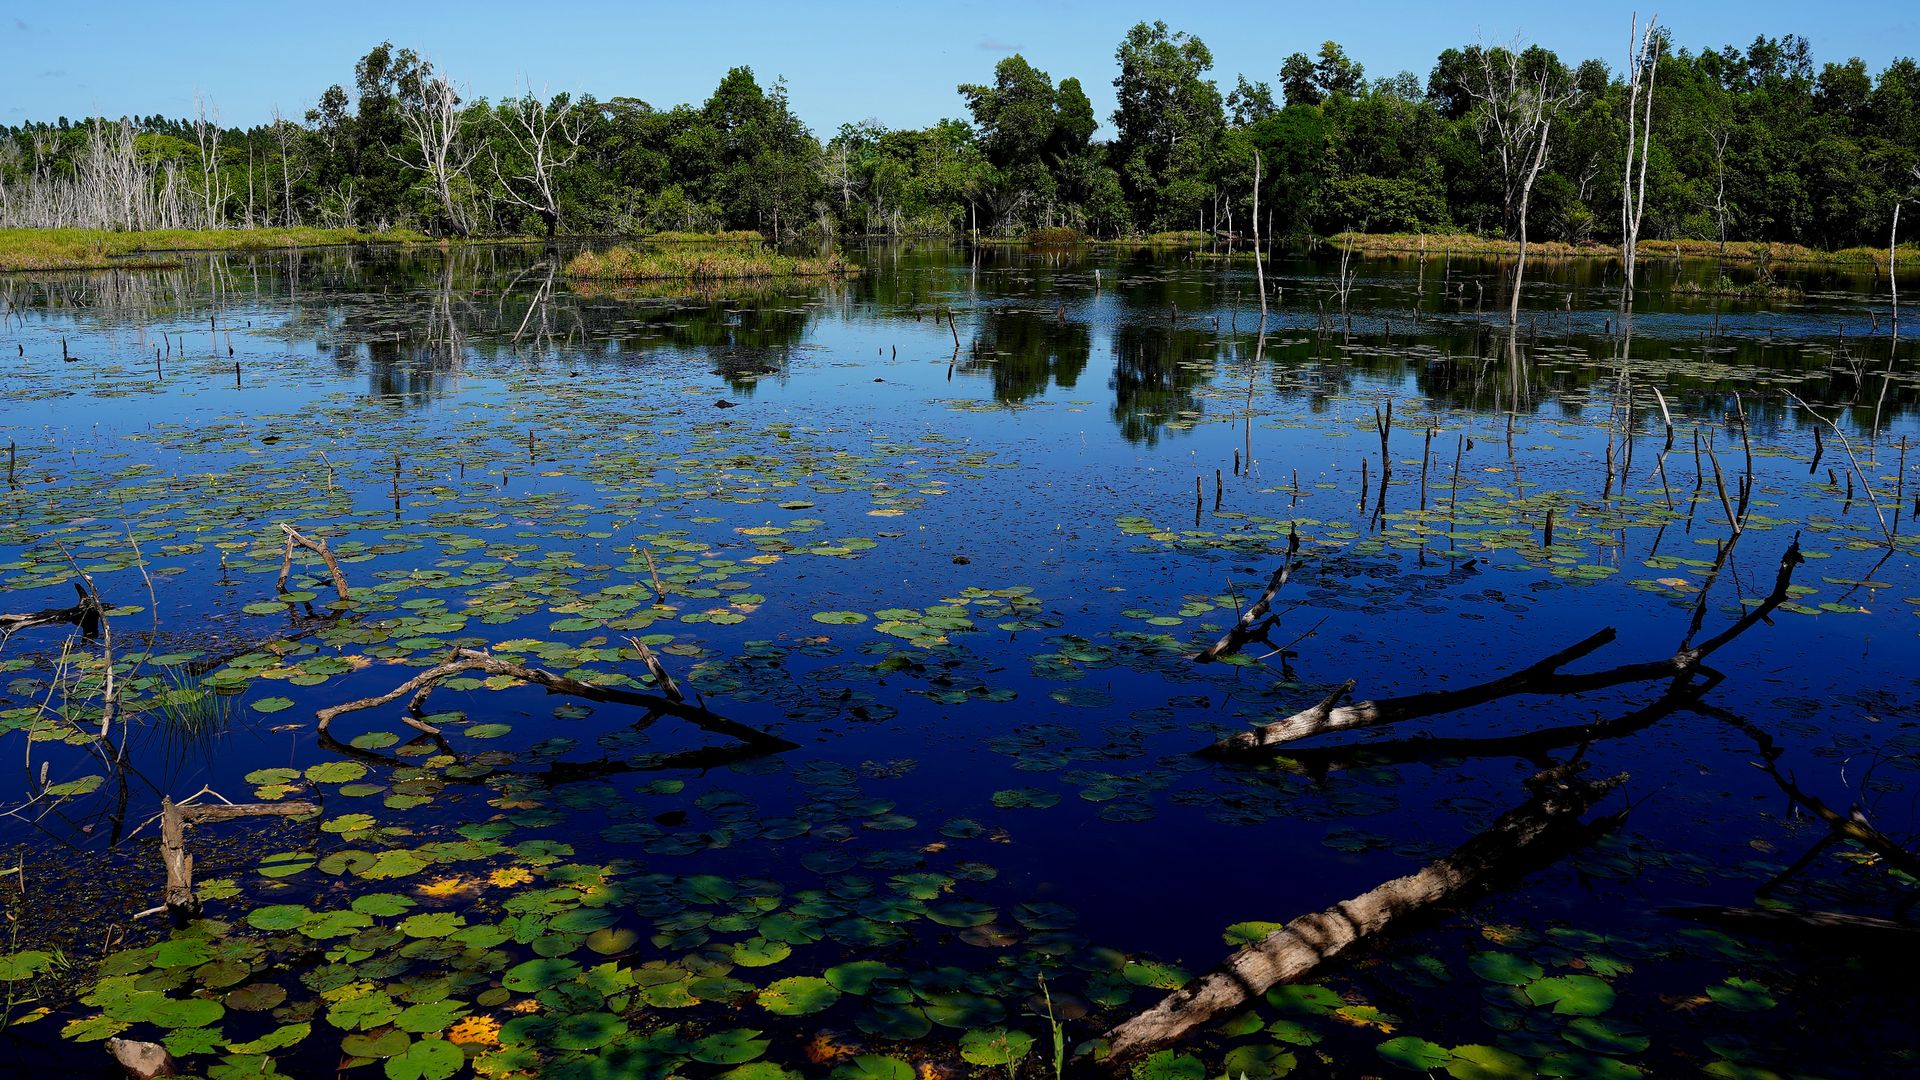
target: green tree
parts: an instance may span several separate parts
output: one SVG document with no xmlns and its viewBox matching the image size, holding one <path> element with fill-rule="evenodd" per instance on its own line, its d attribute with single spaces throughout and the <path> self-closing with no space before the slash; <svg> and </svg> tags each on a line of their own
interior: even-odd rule
<svg viewBox="0 0 1920 1080">
<path fill-rule="evenodd" d="M 1170 31 L 1164 22 L 1135 25 L 1117 50 L 1120 72 L 1114 83 L 1120 104 L 1113 117 L 1119 136 L 1112 150 L 1119 174 L 1139 223 L 1149 228 L 1166 228 L 1191 224 L 1211 197 L 1214 160 L 1223 123 L 1221 96 L 1216 86 L 1204 77 L 1212 64 L 1212 54 L 1198 38 Z"/>
</svg>

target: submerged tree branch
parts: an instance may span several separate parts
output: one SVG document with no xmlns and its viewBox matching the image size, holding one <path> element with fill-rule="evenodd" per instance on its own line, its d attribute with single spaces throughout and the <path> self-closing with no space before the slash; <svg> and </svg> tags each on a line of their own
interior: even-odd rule
<svg viewBox="0 0 1920 1080">
<path fill-rule="evenodd" d="M 447 678 L 474 672 L 506 677 L 542 686 L 550 692 L 593 700 L 633 705 L 655 712 L 680 717 L 707 731 L 728 735 L 752 746 L 779 750 L 794 749 L 797 744 L 718 715 L 708 709 L 666 696 L 590 684 L 545 670 L 494 658 L 484 652 L 464 648 L 454 650 L 448 661 L 415 676 L 389 692 L 319 710 L 316 715 L 318 731 L 325 733 L 334 719 L 346 713 L 385 706 L 412 694 L 405 723 L 428 734 L 440 734 L 439 729 L 419 718 L 427 698 L 436 685 Z"/>
<path fill-rule="evenodd" d="M 1635 683 L 1675 679 L 1698 671 L 1709 656 L 1770 615 L 1788 596 L 1793 570 L 1803 561 L 1797 536 L 1782 557 L 1772 592 L 1717 636 L 1698 645 L 1680 649 L 1668 658 L 1586 673 L 1563 673 L 1559 669 L 1613 641 L 1617 633 L 1608 627 L 1524 669 L 1472 686 L 1362 702 L 1330 709 L 1320 705 L 1285 718 L 1223 738 L 1198 752 L 1205 756 L 1233 758 L 1258 754 L 1273 746 L 1324 733 L 1380 725 L 1461 710 L 1518 694 L 1575 694 Z"/>
<path fill-rule="evenodd" d="M 1578 765 L 1568 765 L 1540 774 L 1532 781 L 1535 797 L 1506 814 L 1451 853 L 1413 874 L 1396 879 L 1319 912 L 1300 916 L 1259 941 L 1235 951 L 1219 967 L 1107 1032 L 1111 1050 L 1103 1063 L 1115 1069 L 1186 1036 L 1193 1029 L 1277 985 L 1303 978 L 1326 960 L 1362 940 L 1387 930 L 1395 921 L 1431 908 L 1483 883 L 1495 873 L 1543 847 L 1542 841 L 1576 822 L 1600 798 L 1626 780 L 1625 774 L 1590 783 L 1576 777 Z"/>
</svg>

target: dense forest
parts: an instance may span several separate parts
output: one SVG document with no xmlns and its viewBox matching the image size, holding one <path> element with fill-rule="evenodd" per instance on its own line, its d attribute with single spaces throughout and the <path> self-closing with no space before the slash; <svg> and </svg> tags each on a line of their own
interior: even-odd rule
<svg viewBox="0 0 1920 1080">
<path fill-rule="evenodd" d="M 592 233 L 751 228 L 775 237 L 1018 235 L 1034 227 L 1069 226 L 1105 237 L 1185 228 L 1249 234 L 1259 156 L 1261 233 L 1276 238 L 1347 230 L 1514 232 L 1516 166 L 1503 117 L 1517 92 L 1544 102 L 1550 137 L 1527 216 L 1534 240 L 1618 240 L 1631 82 L 1602 59 L 1570 64 L 1546 49 L 1473 45 L 1443 51 L 1424 80 L 1410 72 L 1374 79 L 1335 42 L 1284 58 L 1271 83 L 1242 76 L 1223 94 L 1204 42 L 1159 23 L 1139 24 L 1118 45 L 1112 141 L 1098 141 L 1099 120 L 1078 77 L 1055 79 L 1016 54 L 999 62 L 982 83 L 957 87 L 968 116 L 913 131 L 862 120 L 823 138 L 796 119 L 785 84 L 764 85 L 748 67 L 729 70 L 705 102 L 664 108 L 630 97 L 523 96 L 494 102 L 462 98 L 459 79 L 409 50 L 382 43 L 356 63 L 351 83 L 328 87 L 306 115 L 243 129 L 224 127 L 210 102 L 193 116 L 41 121 L 0 131 L 0 226 L 77 226 L 118 229 L 300 225 L 421 228 L 445 235 Z M 1693 52 L 1656 38 L 1643 235 L 1650 238 L 1776 240 L 1829 248 L 1885 243 L 1897 202 L 1920 192 L 1920 65 L 1903 57 L 1875 76 L 1859 59 L 1817 64 L 1803 36 Z"/>
</svg>

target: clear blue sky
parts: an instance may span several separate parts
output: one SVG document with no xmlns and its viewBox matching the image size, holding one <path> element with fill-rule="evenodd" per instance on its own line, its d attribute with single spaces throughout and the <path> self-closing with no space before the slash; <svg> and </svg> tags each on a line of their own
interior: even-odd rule
<svg viewBox="0 0 1920 1080">
<path fill-rule="evenodd" d="M 264 122 L 275 105 L 296 118 L 333 82 L 350 86 L 353 61 L 383 39 L 424 52 L 472 94 L 501 97 L 530 79 L 534 88 L 635 96 L 661 106 L 703 100 L 730 65 L 750 65 L 766 84 L 784 74 L 798 115 L 823 137 L 845 122 L 870 118 L 905 128 L 964 113 L 955 84 L 988 80 L 995 62 L 1015 50 L 1057 79 L 1078 75 L 1104 121 L 1113 108 L 1114 49 L 1131 24 L 1160 18 L 1203 39 L 1215 54 L 1215 79 L 1229 89 L 1237 72 L 1271 82 L 1284 56 L 1335 39 L 1375 77 L 1410 69 L 1424 78 L 1436 54 L 1447 46 L 1525 37 L 1573 61 L 1598 56 L 1617 68 L 1626 54 L 1629 15 L 1653 9 L 1651 2 L 1304 2 L 1290 1 L 1140 3 L 1133 0 L 951 0 L 945 3 L 712 0 L 601 2 L 594 0 L 446 3 L 406 0 L 270 3 L 216 0 L 174 5 L 69 2 L 16 6 L 0 18 L 0 122 L 133 113 L 189 116 L 196 90 L 208 95 L 229 125 Z M 1684 0 L 1660 12 L 1679 44 L 1693 50 L 1794 32 L 1810 38 L 1817 63 L 1859 56 L 1876 72 L 1895 56 L 1920 53 L 1920 4 L 1875 0 L 1813 4 L 1752 0 Z"/>
</svg>

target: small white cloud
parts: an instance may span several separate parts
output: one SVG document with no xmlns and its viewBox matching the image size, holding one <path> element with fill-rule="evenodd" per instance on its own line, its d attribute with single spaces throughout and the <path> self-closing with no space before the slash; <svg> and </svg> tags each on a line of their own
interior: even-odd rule
<svg viewBox="0 0 1920 1080">
<path fill-rule="evenodd" d="M 978 42 L 977 48 L 983 51 L 1009 53 L 1018 51 L 1021 46 L 1017 43 L 1008 43 L 991 36 L 986 36 Z"/>
</svg>

